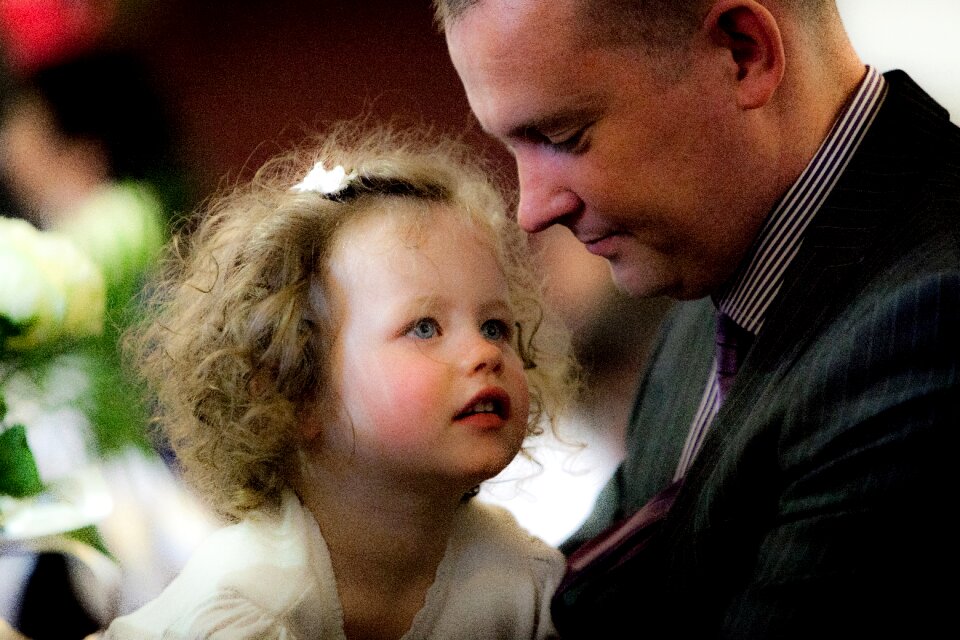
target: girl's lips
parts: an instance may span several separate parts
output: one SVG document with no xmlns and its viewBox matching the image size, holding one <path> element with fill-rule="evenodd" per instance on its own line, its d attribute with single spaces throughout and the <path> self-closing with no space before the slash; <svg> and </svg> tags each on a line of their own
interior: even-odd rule
<svg viewBox="0 0 960 640">
<path fill-rule="evenodd" d="M 509 395 L 501 388 L 492 387 L 483 390 L 470 399 L 454 417 L 455 422 L 463 423 L 480 428 L 495 428 L 500 426 L 511 416 L 511 401 Z"/>
</svg>

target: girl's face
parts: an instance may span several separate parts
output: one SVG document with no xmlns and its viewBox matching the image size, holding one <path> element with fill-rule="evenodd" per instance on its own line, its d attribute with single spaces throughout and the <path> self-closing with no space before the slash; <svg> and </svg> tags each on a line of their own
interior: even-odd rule
<svg viewBox="0 0 960 640">
<path fill-rule="evenodd" d="M 432 488 L 451 486 L 460 492 L 499 472 L 518 452 L 526 433 L 529 399 L 526 377 L 513 342 L 514 325 L 506 280 L 493 253 L 476 230 L 439 208 L 422 232 L 412 232 L 402 221 L 404 211 L 362 220 L 346 230 L 331 258 L 330 289 L 339 328 L 334 353 L 332 375 L 343 406 L 343 418 L 337 426 L 328 421 L 320 438 L 324 453 L 366 475 Z"/>
</svg>

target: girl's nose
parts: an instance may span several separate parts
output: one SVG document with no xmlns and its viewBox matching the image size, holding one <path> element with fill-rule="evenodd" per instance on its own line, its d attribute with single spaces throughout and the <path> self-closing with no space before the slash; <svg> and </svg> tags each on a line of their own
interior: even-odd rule
<svg viewBox="0 0 960 640">
<path fill-rule="evenodd" d="M 479 335 L 473 339 L 468 347 L 465 362 L 465 368 L 469 374 L 483 373 L 488 372 L 498 373 L 502 370 L 504 361 L 502 348 L 497 344 Z"/>
</svg>

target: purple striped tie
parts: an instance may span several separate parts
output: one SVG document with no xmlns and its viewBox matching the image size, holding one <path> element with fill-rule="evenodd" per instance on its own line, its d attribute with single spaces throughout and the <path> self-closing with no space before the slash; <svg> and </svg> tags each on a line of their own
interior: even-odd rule
<svg viewBox="0 0 960 640">
<path fill-rule="evenodd" d="M 741 327 L 726 314 L 718 311 L 716 317 L 716 346 L 717 378 L 721 402 L 725 399 L 754 336 L 751 332 Z"/>
</svg>

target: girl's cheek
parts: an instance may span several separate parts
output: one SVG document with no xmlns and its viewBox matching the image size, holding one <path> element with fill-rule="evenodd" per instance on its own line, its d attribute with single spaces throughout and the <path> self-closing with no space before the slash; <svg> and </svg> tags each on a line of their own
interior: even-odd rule
<svg viewBox="0 0 960 640">
<path fill-rule="evenodd" d="M 415 441 L 424 430 L 429 428 L 430 423 L 442 418 L 442 408 L 446 406 L 443 395 L 444 391 L 440 381 L 425 368 L 405 370 L 381 378 L 381 388 L 372 388 L 368 397 L 376 407 L 378 429 L 382 438 L 398 445 L 410 441 Z"/>
<path fill-rule="evenodd" d="M 529 390 L 525 376 L 523 377 L 524 383 L 521 388 L 517 393 L 517 406 L 513 409 L 513 413 L 518 419 L 523 420 L 525 425 L 527 422 L 530 410 L 530 401 Z"/>
</svg>

